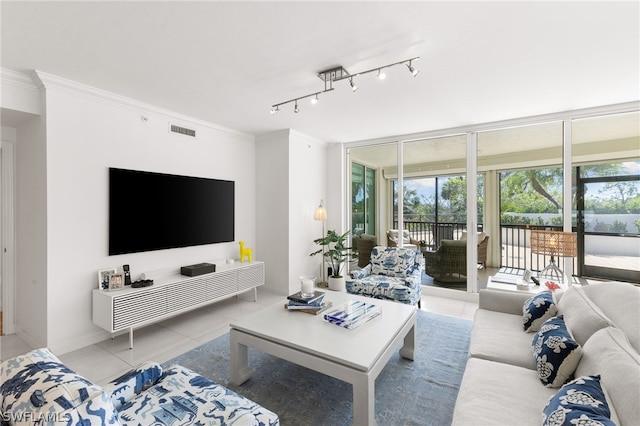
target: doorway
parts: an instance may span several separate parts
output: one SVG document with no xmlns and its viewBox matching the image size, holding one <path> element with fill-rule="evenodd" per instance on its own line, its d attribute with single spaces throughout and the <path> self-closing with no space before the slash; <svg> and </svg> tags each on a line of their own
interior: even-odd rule
<svg viewBox="0 0 640 426">
<path fill-rule="evenodd" d="M 14 201 L 14 144 L 9 142 L 1 141 L 0 146 L 0 335 L 15 333 L 15 260 Z"/>
<path fill-rule="evenodd" d="M 640 195 L 640 174 L 626 174 L 624 170 L 637 169 L 638 162 L 607 165 L 603 167 L 620 169 L 617 176 L 594 176 L 592 167 L 577 167 L 576 176 L 578 251 L 579 255 L 578 262 L 579 275 L 606 279 L 640 283 L 640 212 L 638 202 Z"/>
</svg>

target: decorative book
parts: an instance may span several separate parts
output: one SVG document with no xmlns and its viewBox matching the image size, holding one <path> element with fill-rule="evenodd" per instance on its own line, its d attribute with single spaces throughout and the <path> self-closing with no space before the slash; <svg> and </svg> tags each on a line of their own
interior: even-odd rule
<svg viewBox="0 0 640 426">
<path fill-rule="evenodd" d="M 333 304 L 329 301 L 321 303 L 320 305 L 315 305 L 307 306 L 297 305 L 285 304 L 284 307 L 289 310 L 293 310 L 310 314 L 317 315 L 325 311 L 330 308 Z"/>
<path fill-rule="evenodd" d="M 291 295 L 286 298 L 289 300 L 295 302 L 307 304 L 312 304 L 325 296 L 325 293 L 320 291 L 314 291 L 313 295 L 309 297 L 302 296 L 302 292 L 298 292 Z"/>
<path fill-rule="evenodd" d="M 381 307 L 367 302 L 355 300 L 352 300 L 340 305 L 324 314 L 323 319 L 327 322 L 341 326 L 348 329 L 353 329 L 367 322 L 381 314 Z"/>
</svg>

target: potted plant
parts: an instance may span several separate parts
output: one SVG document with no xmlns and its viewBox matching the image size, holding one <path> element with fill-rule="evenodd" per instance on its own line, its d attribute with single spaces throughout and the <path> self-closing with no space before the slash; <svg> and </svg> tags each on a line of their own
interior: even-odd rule
<svg viewBox="0 0 640 426">
<path fill-rule="evenodd" d="M 420 240 L 418 243 L 421 253 L 423 253 L 427 251 L 427 244 L 425 240 Z"/>
<path fill-rule="evenodd" d="M 345 290 L 345 280 L 342 274 L 342 268 L 349 257 L 351 248 L 344 245 L 350 230 L 339 236 L 334 230 L 328 230 L 326 237 L 315 239 L 314 242 L 323 247 L 309 255 L 312 256 L 322 253 L 327 263 L 331 268 L 331 274 L 328 279 L 329 288 L 333 290 Z"/>
</svg>

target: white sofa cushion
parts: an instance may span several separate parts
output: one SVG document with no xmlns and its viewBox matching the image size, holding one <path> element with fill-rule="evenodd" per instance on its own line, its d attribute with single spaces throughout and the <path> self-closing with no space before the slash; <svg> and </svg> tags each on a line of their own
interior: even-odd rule
<svg viewBox="0 0 640 426">
<path fill-rule="evenodd" d="M 558 304 L 558 313 L 564 316 L 565 322 L 572 336 L 580 345 L 584 345 L 589 338 L 597 331 L 612 325 L 611 321 L 607 318 L 597 306 L 586 296 L 582 287 L 574 286 L 565 291 Z"/>
<path fill-rule="evenodd" d="M 537 368 L 531 352 L 531 334 L 522 331 L 522 316 L 482 309 L 478 309 L 475 314 L 474 323 L 471 336 L 469 354 L 473 357 L 501 362 L 533 370 Z"/>
<path fill-rule="evenodd" d="M 613 282 L 604 282 L 581 287 L 585 294 L 615 325 L 625 333 L 636 352 L 640 353 L 640 308 L 640 288 L 629 283 Z"/>
<path fill-rule="evenodd" d="M 465 426 L 473 425 L 512 426 L 540 425 L 543 408 L 551 396 L 558 391 L 541 385 L 536 372 L 526 368 L 475 358 L 470 358 L 467 363 L 454 410 L 452 425 Z"/>
<path fill-rule="evenodd" d="M 584 345 L 582 358 L 576 370 L 576 376 L 593 375 L 600 374 L 602 386 L 610 398 L 610 402 L 618 416 L 622 425 L 636 425 L 640 417 L 640 355 L 634 350 L 626 336 L 621 330 L 614 327 L 608 327 L 595 333 Z"/>
</svg>

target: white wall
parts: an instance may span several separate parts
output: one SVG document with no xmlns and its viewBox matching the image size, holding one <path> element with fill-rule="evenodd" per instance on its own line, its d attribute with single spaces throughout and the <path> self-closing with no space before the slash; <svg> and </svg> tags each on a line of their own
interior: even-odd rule
<svg viewBox="0 0 640 426">
<path fill-rule="evenodd" d="M 289 130 L 256 136 L 256 201 L 257 205 L 256 214 L 257 231 L 256 236 L 256 248 L 257 258 L 265 262 L 265 287 L 274 292 L 284 295 L 288 294 L 289 258 L 288 259 L 289 221 Z"/>
<path fill-rule="evenodd" d="M 290 129 L 256 137 L 257 202 L 258 250 L 265 261 L 267 287 L 283 296 L 300 290 L 299 276 L 311 274 L 321 277 L 321 256 L 309 257 L 317 246 L 312 242 L 322 234 L 322 223 L 313 220 L 313 214 L 321 199 L 325 197 L 326 155 L 326 144 L 291 130 Z"/>
<path fill-rule="evenodd" d="M 256 198 L 255 145 L 253 136 L 226 129 L 89 88 L 48 75 L 40 74 L 46 88 L 47 154 L 46 158 L 47 284 L 47 344 L 55 353 L 63 353 L 100 341 L 108 336 L 94 325 L 91 318 L 91 293 L 97 286 L 97 270 L 130 264 L 134 280 L 143 272 L 211 260 L 238 257 L 238 243 L 226 243 L 114 256 L 108 256 L 108 167 L 115 167 L 229 180 L 235 181 L 235 241 L 244 240 L 250 247 L 256 238 Z M 168 132 L 169 121 L 197 130 L 197 139 Z M 122 193 L 122 208 L 145 208 L 144 204 L 134 197 Z"/>
<path fill-rule="evenodd" d="M 47 231 L 48 227 L 46 219 L 47 204 L 46 171 L 47 173 L 44 118 L 39 116 L 24 123 L 17 129 L 16 156 L 16 216 L 15 225 L 16 247 L 16 269 L 15 308 L 16 333 L 25 341 L 33 347 L 47 346 L 47 297 L 49 290 L 47 284 Z"/>
<path fill-rule="evenodd" d="M 326 184 L 328 189 L 328 193 L 326 198 L 327 210 L 327 229 L 332 229 L 339 233 L 343 233 L 348 230 L 347 225 L 346 216 L 351 209 L 346 207 L 349 202 L 346 198 L 346 164 L 345 151 L 342 145 L 338 143 L 334 143 L 327 146 L 326 163 Z"/>
<path fill-rule="evenodd" d="M 313 219 L 315 210 L 320 203 L 321 199 L 326 199 L 325 183 L 326 167 L 326 145 L 316 140 L 292 131 L 290 138 L 289 189 L 290 202 L 289 207 L 289 262 L 290 266 L 288 279 L 289 287 L 288 294 L 301 290 L 299 276 L 304 275 L 315 275 L 321 282 L 322 272 L 322 255 L 317 255 L 311 258 L 310 253 L 317 251 L 320 247 L 312 241 L 322 236 L 322 223 Z"/>
</svg>

